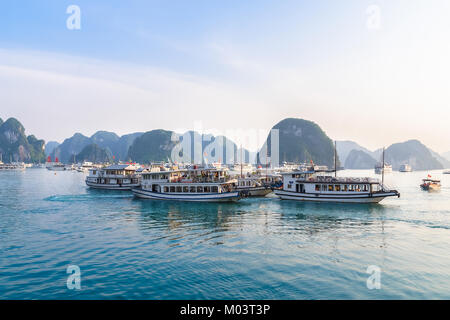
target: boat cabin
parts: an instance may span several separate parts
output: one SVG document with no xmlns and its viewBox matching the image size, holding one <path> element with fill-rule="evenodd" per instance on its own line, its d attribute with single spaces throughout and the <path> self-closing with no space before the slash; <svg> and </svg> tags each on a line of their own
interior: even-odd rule
<svg viewBox="0 0 450 320">
<path fill-rule="evenodd" d="M 294 172 L 282 174 L 283 178 L 283 190 L 300 193 L 324 194 L 361 193 L 372 193 L 381 191 L 382 189 L 380 182 L 376 179 L 368 178 L 333 177 L 325 174 L 329 171 L 324 171 L 320 173 L 313 171 L 308 171 L 304 172 Z"/>
</svg>

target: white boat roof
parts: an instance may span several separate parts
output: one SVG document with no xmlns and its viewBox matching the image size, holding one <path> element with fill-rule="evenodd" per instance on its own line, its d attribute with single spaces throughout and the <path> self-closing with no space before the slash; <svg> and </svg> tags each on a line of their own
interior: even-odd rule
<svg viewBox="0 0 450 320">
<path fill-rule="evenodd" d="M 136 171 L 137 169 L 137 167 L 133 165 L 125 164 L 116 164 L 118 165 L 113 165 L 103 168 L 106 170 L 131 170 Z"/>
</svg>

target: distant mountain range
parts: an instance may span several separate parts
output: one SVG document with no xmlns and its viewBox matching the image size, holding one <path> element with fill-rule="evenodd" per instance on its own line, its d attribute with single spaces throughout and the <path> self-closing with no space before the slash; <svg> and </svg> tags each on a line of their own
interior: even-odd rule
<svg viewBox="0 0 450 320">
<path fill-rule="evenodd" d="M 376 158 L 376 154 L 373 152 L 361 146 L 355 142 L 346 140 L 348 141 L 337 141 L 336 144 L 336 149 L 340 160 L 341 160 L 345 167 L 348 167 L 345 164 L 350 153 L 355 150 L 364 152 L 368 155 L 373 158 Z M 353 153 L 353 157 L 357 156 L 359 154 Z"/>
<path fill-rule="evenodd" d="M 119 136 L 115 133 L 106 131 L 98 131 L 90 137 L 77 133 L 60 143 L 53 141 L 46 143 L 32 135 L 26 136 L 24 126 L 16 119 L 10 118 L 6 121 L 0 120 L 0 154 L 3 161 L 44 162 L 48 154 L 54 160 L 57 156 L 61 162 L 69 163 L 87 161 L 97 162 L 112 161 L 133 161 L 143 163 L 170 160 L 173 154 L 184 161 L 199 162 L 208 157 L 224 163 L 236 163 L 242 161 L 249 162 L 255 159 L 263 166 L 266 162 L 266 154 L 271 159 L 272 139 L 270 132 L 265 142 L 258 152 L 241 151 L 234 142 L 225 137 L 199 133 L 191 131 L 181 134 L 161 129 L 134 133 Z M 330 168 L 334 168 L 334 143 L 316 123 L 303 119 L 287 118 L 274 125 L 272 129 L 278 129 L 279 137 L 279 162 L 313 162 L 320 165 L 326 165 Z M 395 143 L 386 149 L 385 159 L 396 171 L 404 163 L 410 164 L 414 170 L 424 170 L 450 168 L 450 152 L 441 155 L 431 150 L 416 139 L 400 143 Z M 337 141 L 337 164 L 349 169 L 372 169 L 376 162 L 380 161 L 382 149 L 371 151 L 352 141 Z M 172 140 L 178 136 L 181 142 L 185 139 L 192 139 L 193 143 L 187 145 L 190 150 L 182 150 L 187 146 Z M 217 149 L 221 140 L 224 150 Z M 194 150 L 199 154 L 194 155 Z"/>
<path fill-rule="evenodd" d="M 86 158 L 82 160 L 93 161 L 98 151 L 97 148 L 92 148 L 88 150 L 95 151 L 93 154 L 88 154 L 84 148 L 90 145 L 94 145 L 103 150 L 105 154 L 111 155 L 116 160 L 128 160 L 128 149 L 133 143 L 135 139 L 143 134 L 139 132 L 125 135 L 120 137 L 115 133 L 104 131 L 99 131 L 90 137 L 87 137 L 80 133 L 75 133 L 71 138 L 65 139 L 63 143 L 59 145 L 54 144 L 52 145 L 53 149 L 49 154 L 53 160 L 57 157 L 61 162 L 70 163 L 80 158 L 80 153 L 84 150 L 82 156 Z"/>
<path fill-rule="evenodd" d="M 2 162 L 32 162 L 36 163 L 45 161 L 44 145 L 45 145 L 44 140 L 38 139 L 33 135 L 26 136 L 24 127 L 16 118 L 8 118 L 5 122 L 0 118 L 0 155 Z"/>
<path fill-rule="evenodd" d="M 408 164 L 412 166 L 413 170 L 429 170 L 446 168 L 450 167 L 450 161 L 427 147 L 417 140 L 411 140 L 401 143 L 396 143 L 388 147 L 385 151 L 385 162 L 391 164 L 394 170 L 398 170 L 402 164 Z M 375 163 L 381 161 L 382 148 L 372 152 L 360 146 L 356 143 L 349 141 L 339 141 L 337 145 L 338 154 L 345 158 L 345 168 L 350 169 L 369 169 L 373 168 Z"/>
<path fill-rule="evenodd" d="M 78 162 L 82 160 L 93 161 L 99 157 L 105 158 L 112 157 L 116 160 L 133 161 L 144 163 L 159 161 L 166 161 L 171 158 L 173 148 L 177 145 L 177 141 L 172 141 L 172 137 L 177 134 L 171 131 L 159 129 L 141 133 L 136 133 L 125 135 L 120 137 L 114 133 L 100 130 L 90 137 L 77 133 L 59 145 L 53 141 L 46 146 L 52 151 L 46 151 L 54 160 L 57 156 L 60 161 L 69 163 L 74 161 Z M 334 166 L 334 147 L 332 141 L 316 123 L 306 120 L 289 118 L 278 123 L 272 129 L 279 129 L 280 163 L 284 161 L 293 162 L 307 162 L 312 161 L 318 164 Z M 189 138 L 201 144 L 196 150 L 200 150 L 200 155 L 194 155 L 194 144 L 191 145 L 190 157 L 187 161 L 197 162 L 207 154 L 222 162 L 229 163 L 236 163 L 241 161 L 241 151 L 234 142 L 223 136 L 216 137 L 209 134 L 201 135 L 196 132 L 191 131 L 177 136 Z M 255 159 L 264 159 L 258 155 L 261 150 L 257 153 L 242 149 L 242 160 L 246 162 Z M 219 140 L 223 145 L 223 150 L 215 150 Z M 269 134 L 267 142 L 270 156 L 271 139 Z M 93 147 L 85 149 L 88 145 Z M 260 161 L 263 165 L 266 161 Z"/>
</svg>

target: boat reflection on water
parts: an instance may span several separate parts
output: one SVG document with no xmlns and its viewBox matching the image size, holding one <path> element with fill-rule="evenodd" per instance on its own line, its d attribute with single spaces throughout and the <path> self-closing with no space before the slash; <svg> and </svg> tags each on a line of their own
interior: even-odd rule
<svg viewBox="0 0 450 320">
<path fill-rule="evenodd" d="M 310 246 L 315 244 L 315 237 L 334 237 L 336 242 L 341 238 L 349 238 L 357 236 L 362 236 L 369 231 L 377 234 L 374 241 L 380 243 L 380 247 L 385 246 L 384 236 L 378 237 L 384 234 L 384 216 L 386 207 L 375 204 L 362 204 L 357 206 L 349 204 L 318 203 L 287 201 L 264 199 L 249 199 L 239 203 L 190 203 L 158 201 L 135 201 L 140 213 L 139 222 L 141 230 L 150 230 L 156 228 L 166 229 L 167 237 L 175 242 L 170 245 L 181 243 L 185 237 L 191 240 L 210 241 L 215 245 L 223 244 L 225 239 L 236 237 L 258 237 L 262 236 L 275 239 L 281 235 L 288 237 L 293 241 L 297 241 L 297 246 Z M 337 249 L 337 243 L 333 246 Z"/>
</svg>

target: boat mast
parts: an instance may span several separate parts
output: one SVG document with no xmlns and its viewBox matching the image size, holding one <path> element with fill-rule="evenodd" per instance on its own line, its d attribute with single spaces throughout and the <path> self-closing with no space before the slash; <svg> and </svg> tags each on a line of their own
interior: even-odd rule
<svg viewBox="0 0 450 320">
<path fill-rule="evenodd" d="M 267 138 L 266 149 L 266 184 L 268 181 L 268 140 Z"/>
<path fill-rule="evenodd" d="M 334 165 L 335 177 L 337 177 L 337 161 L 336 146 L 336 142 L 335 140 L 334 147 Z"/>
<path fill-rule="evenodd" d="M 385 147 L 383 147 L 382 160 L 382 185 L 384 185 L 384 178 L 385 162 Z"/>
<path fill-rule="evenodd" d="M 242 179 L 243 177 L 243 171 L 242 156 L 242 143 L 241 145 L 240 159 L 241 157 L 240 161 L 241 177 Z"/>
</svg>

